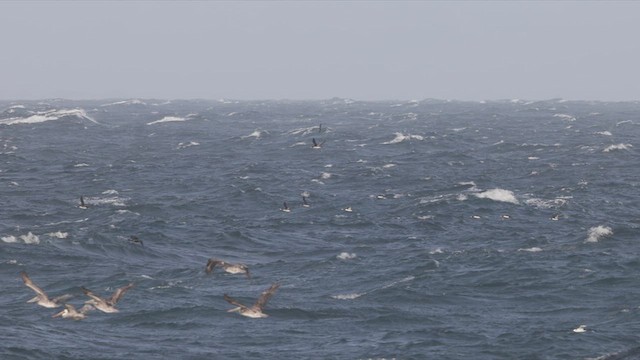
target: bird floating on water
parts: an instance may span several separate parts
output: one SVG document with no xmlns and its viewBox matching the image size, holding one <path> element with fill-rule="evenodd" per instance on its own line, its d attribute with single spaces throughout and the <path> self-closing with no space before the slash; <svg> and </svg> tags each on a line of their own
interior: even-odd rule
<svg viewBox="0 0 640 360">
<path fill-rule="evenodd" d="M 283 204 L 283 206 L 280 210 L 284 212 L 291 212 L 291 210 L 288 205 L 286 201 Z"/>
<path fill-rule="evenodd" d="M 115 306 L 116 304 L 128 290 L 135 285 L 131 283 L 127 285 L 117 289 L 110 298 L 106 299 L 99 296 L 95 294 L 90 290 L 84 287 L 81 288 L 85 295 L 86 295 L 92 299 L 88 300 L 85 304 L 91 305 L 97 309 L 106 313 L 114 313 L 119 311 Z"/>
<path fill-rule="evenodd" d="M 250 307 L 248 307 L 240 303 L 226 294 L 224 294 L 224 299 L 231 304 L 237 307 L 227 311 L 229 312 L 237 312 L 241 315 L 252 318 L 264 318 L 269 316 L 262 312 L 266 304 L 271 297 L 279 287 L 281 285 L 274 283 L 265 291 L 261 295 L 254 305 Z"/>
<path fill-rule="evenodd" d="M 306 207 L 310 207 L 310 205 L 307 201 L 307 198 L 304 196 L 302 196 L 303 205 L 301 206 Z"/>
<path fill-rule="evenodd" d="M 247 266 L 243 264 L 238 263 L 236 264 L 230 263 L 220 260 L 214 258 L 210 258 L 207 263 L 205 270 L 207 274 L 211 274 L 216 266 L 220 267 L 226 272 L 232 274 L 245 274 L 250 279 L 250 272 Z"/>
<path fill-rule="evenodd" d="M 26 302 L 31 303 L 35 302 L 39 305 L 48 308 L 54 308 L 62 306 L 63 302 L 74 296 L 67 294 L 51 299 L 47 295 L 42 289 L 33 283 L 33 282 L 25 271 L 21 271 L 20 274 L 22 279 L 26 286 L 33 290 L 37 295 L 33 298 Z"/>
</svg>

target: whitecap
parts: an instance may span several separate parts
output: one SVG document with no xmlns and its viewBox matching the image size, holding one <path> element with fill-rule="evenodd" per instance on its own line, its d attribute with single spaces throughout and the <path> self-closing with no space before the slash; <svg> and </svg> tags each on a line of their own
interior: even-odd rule
<svg viewBox="0 0 640 360">
<path fill-rule="evenodd" d="M 532 247 L 530 248 L 522 248 L 518 249 L 518 251 L 531 252 L 539 252 L 543 251 L 542 248 L 538 247 Z"/>
<path fill-rule="evenodd" d="M 577 119 L 573 116 L 568 114 L 564 114 L 560 113 L 559 114 L 555 114 L 552 116 L 557 117 L 562 119 L 563 120 L 570 121 L 574 121 Z"/>
<path fill-rule="evenodd" d="M 110 103 L 99 105 L 102 107 L 118 105 L 134 105 L 138 104 L 142 105 L 146 105 L 146 103 L 140 100 L 136 99 L 130 99 L 132 100 L 127 100 Z"/>
<path fill-rule="evenodd" d="M 391 168 L 396 166 L 396 164 L 391 163 L 383 165 L 383 168 Z"/>
<path fill-rule="evenodd" d="M 59 238 L 60 239 L 64 239 L 68 237 L 68 233 L 66 232 L 56 231 L 58 232 L 50 233 L 46 234 L 51 237 Z"/>
<path fill-rule="evenodd" d="M 251 134 L 244 136 L 241 137 L 241 139 L 249 138 L 252 137 L 258 139 L 262 136 L 262 132 L 258 130 L 256 130 L 251 133 Z"/>
<path fill-rule="evenodd" d="M 3 242 L 8 243 L 14 243 L 18 242 L 18 240 L 15 236 L 9 235 L 11 236 L 2 237 L 0 238 Z"/>
<path fill-rule="evenodd" d="M 176 149 L 182 149 L 194 146 L 196 146 L 200 145 L 200 143 L 192 141 L 191 141 L 187 143 L 180 142 L 177 147 Z"/>
<path fill-rule="evenodd" d="M 88 167 L 89 165 L 85 163 L 81 163 L 74 165 L 74 167 Z"/>
<path fill-rule="evenodd" d="M 147 123 L 147 125 L 151 125 L 159 123 L 174 122 L 182 122 L 186 121 L 186 118 L 173 116 L 166 116 L 161 119 Z"/>
<path fill-rule="evenodd" d="M 355 253 L 341 252 L 340 254 L 336 256 L 337 259 L 344 260 L 348 260 L 356 258 L 356 254 Z"/>
<path fill-rule="evenodd" d="M 563 198 L 557 198 L 552 200 L 548 200 L 535 198 L 525 200 L 525 204 L 538 208 L 543 209 L 557 208 L 562 206 L 566 204 L 567 200 Z"/>
<path fill-rule="evenodd" d="M 57 120 L 63 117 L 74 116 L 81 119 L 85 119 L 97 123 L 94 119 L 87 115 L 86 111 L 82 109 L 69 109 L 67 110 L 51 110 L 42 112 L 38 112 L 28 117 L 24 118 L 11 118 L 0 120 L 0 124 L 10 125 L 19 124 L 34 124 L 49 121 Z"/>
<path fill-rule="evenodd" d="M 401 133 L 397 132 L 395 134 L 395 138 L 389 141 L 381 143 L 384 144 L 394 144 L 413 139 L 418 140 L 424 140 L 423 136 L 417 135 L 413 135 L 409 134 L 405 135 Z"/>
<path fill-rule="evenodd" d="M 603 150 L 603 152 L 609 152 L 617 150 L 630 150 L 631 147 L 634 147 L 630 144 L 625 144 L 621 143 L 621 144 L 610 145 Z"/>
<path fill-rule="evenodd" d="M 21 239 L 23 240 L 25 244 L 39 244 L 40 242 L 39 237 L 30 232 L 29 232 L 25 235 L 21 235 L 20 238 Z"/>
<path fill-rule="evenodd" d="M 512 191 L 498 188 L 492 189 L 479 193 L 473 195 L 479 198 L 485 198 L 496 201 L 511 203 L 515 204 L 519 204 L 519 202 Z"/>
<path fill-rule="evenodd" d="M 601 135 L 608 136 L 612 136 L 612 133 L 608 131 L 599 131 L 601 132 L 596 132 L 596 134 Z"/>
<path fill-rule="evenodd" d="M 326 179 L 330 179 L 332 176 L 332 174 L 327 172 L 322 172 L 321 175 L 321 179 L 326 180 Z"/>
<path fill-rule="evenodd" d="M 613 232 L 611 228 L 606 226 L 600 225 L 599 226 L 590 228 L 588 231 L 588 236 L 585 242 L 594 243 L 605 237 L 607 237 L 613 235 Z"/>
<path fill-rule="evenodd" d="M 360 297 L 365 294 L 363 293 L 353 293 L 349 294 L 339 294 L 330 296 L 334 299 L 343 300 L 352 300 Z"/>
<path fill-rule="evenodd" d="M 107 195 L 115 195 L 119 194 L 118 191 L 111 189 L 109 190 L 103 191 L 102 194 Z"/>
</svg>

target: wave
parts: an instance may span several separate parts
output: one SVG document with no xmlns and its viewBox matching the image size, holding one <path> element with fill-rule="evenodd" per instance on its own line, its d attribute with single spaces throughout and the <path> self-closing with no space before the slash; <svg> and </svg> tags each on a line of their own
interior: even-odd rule
<svg viewBox="0 0 640 360">
<path fill-rule="evenodd" d="M 82 109 L 70 109 L 66 110 L 51 110 L 42 112 L 38 112 L 27 117 L 17 117 L 0 120 L 0 124 L 8 125 L 23 124 L 33 124 L 56 120 L 67 117 L 75 117 L 82 120 L 88 120 L 94 123 L 99 124 L 96 120 L 87 115 L 86 111 Z"/>
<path fill-rule="evenodd" d="M 26 233 L 28 234 L 22 235 L 20 235 L 17 239 L 15 236 L 11 235 L 4 237 L 0 238 L 3 242 L 8 243 L 15 243 L 19 242 L 19 239 L 23 241 L 26 244 L 39 244 L 40 240 L 38 236 L 30 232 Z"/>
<path fill-rule="evenodd" d="M 182 117 L 170 116 L 166 116 L 161 119 L 147 123 L 147 125 L 152 125 L 160 123 L 173 122 L 182 122 L 187 121 L 187 119 Z"/>
<path fill-rule="evenodd" d="M 244 136 L 241 137 L 241 139 L 249 138 L 252 137 L 258 139 L 262 137 L 263 132 L 259 130 L 256 130 L 251 133 L 251 134 Z"/>
<path fill-rule="evenodd" d="M 592 243 L 598 242 L 601 239 L 613 235 L 613 232 L 611 228 L 606 226 L 600 225 L 599 226 L 590 228 L 588 231 L 588 236 L 585 242 Z"/>
<path fill-rule="evenodd" d="M 602 151 L 605 152 L 609 152 L 619 150 L 630 150 L 631 147 L 634 147 L 630 144 L 625 144 L 621 143 L 619 144 L 611 145 L 607 147 Z"/>
<path fill-rule="evenodd" d="M 187 143 L 180 142 L 177 147 L 176 149 L 182 149 L 187 148 L 192 146 L 196 146 L 200 145 L 200 143 L 192 141 L 191 141 Z"/>
<path fill-rule="evenodd" d="M 512 191 L 498 188 L 492 189 L 479 193 L 473 195 L 479 198 L 484 198 L 496 201 L 517 204 L 519 204 L 519 202 Z"/>
<path fill-rule="evenodd" d="M 424 137 L 420 135 L 413 135 L 409 134 L 405 135 L 401 133 L 397 132 L 395 134 L 395 138 L 389 141 L 381 143 L 384 144 L 394 144 L 414 139 L 417 140 L 424 140 Z"/>
<path fill-rule="evenodd" d="M 110 103 L 99 105 L 102 107 L 112 106 L 119 105 L 146 105 L 146 103 L 138 99 L 130 99 L 132 100 L 127 100 Z"/>
<path fill-rule="evenodd" d="M 348 260 L 353 259 L 357 257 L 355 253 L 341 252 L 340 254 L 336 256 L 337 259 L 344 260 Z"/>
</svg>

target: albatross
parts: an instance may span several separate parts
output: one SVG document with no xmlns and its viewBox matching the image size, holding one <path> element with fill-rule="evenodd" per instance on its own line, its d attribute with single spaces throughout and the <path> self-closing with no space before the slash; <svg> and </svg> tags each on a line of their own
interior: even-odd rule
<svg viewBox="0 0 640 360">
<path fill-rule="evenodd" d="M 86 318 L 86 314 L 90 311 L 96 309 L 90 304 L 86 304 L 78 311 L 73 305 L 69 304 L 65 304 L 65 309 L 51 317 L 55 318 L 60 317 L 65 318 L 69 318 L 75 320 L 81 320 Z"/>
<path fill-rule="evenodd" d="M 278 288 L 279 288 L 280 284 L 274 283 L 265 291 L 261 295 L 254 305 L 250 307 L 248 307 L 240 303 L 226 294 L 224 294 L 224 299 L 231 304 L 237 307 L 227 311 L 229 312 L 237 312 L 242 315 L 247 317 L 254 318 L 264 318 L 269 316 L 267 314 L 263 313 L 263 309 L 268 301 Z"/>
<path fill-rule="evenodd" d="M 214 269 L 217 266 L 221 267 L 225 272 L 232 274 L 245 274 L 249 279 L 251 276 L 248 268 L 246 265 L 239 263 L 236 264 L 230 263 L 220 260 L 214 258 L 210 258 L 207 263 L 205 270 L 207 274 L 210 274 Z"/>
<path fill-rule="evenodd" d="M 33 298 L 26 302 L 31 303 L 35 302 L 39 305 L 48 308 L 56 308 L 61 306 L 63 302 L 74 296 L 67 294 L 51 299 L 47 295 L 42 289 L 33 283 L 33 282 L 25 271 L 21 271 L 20 274 L 22 279 L 26 286 L 33 290 L 37 295 Z"/>
<path fill-rule="evenodd" d="M 114 313 L 119 311 L 115 306 L 116 304 L 128 290 L 135 285 L 131 283 L 127 285 L 119 288 L 113 293 L 111 297 L 107 299 L 99 296 L 95 294 L 90 290 L 82 286 L 81 288 L 85 295 L 86 295 L 92 299 L 88 300 L 85 304 L 91 305 L 97 309 L 106 313 Z"/>
</svg>

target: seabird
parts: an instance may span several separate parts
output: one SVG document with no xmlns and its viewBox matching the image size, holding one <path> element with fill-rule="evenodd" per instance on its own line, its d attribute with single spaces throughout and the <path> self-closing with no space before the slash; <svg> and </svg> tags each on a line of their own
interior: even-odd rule
<svg viewBox="0 0 640 360">
<path fill-rule="evenodd" d="M 88 208 L 85 203 L 84 200 L 83 196 L 81 194 L 80 199 L 80 203 L 78 207 L 82 209 L 86 209 Z"/>
<path fill-rule="evenodd" d="M 47 295 L 41 288 L 34 284 L 26 272 L 22 271 L 21 270 L 20 274 L 26 286 L 30 288 L 38 294 L 33 298 L 26 302 L 31 303 L 35 302 L 39 305 L 48 308 L 53 308 L 60 307 L 64 301 L 72 297 L 72 295 L 67 294 L 51 299 Z"/>
<path fill-rule="evenodd" d="M 254 305 L 250 307 L 248 307 L 240 303 L 226 294 L 224 294 L 224 299 L 233 305 L 237 306 L 236 308 L 228 310 L 228 312 L 237 312 L 244 316 L 252 318 L 264 318 L 269 316 L 262 312 L 263 309 L 270 298 L 280 286 L 279 284 L 275 283 L 270 286 L 270 288 L 263 292 L 260 297 Z"/>
<path fill-rule="evenodd" d="M 86 304 L 78 311 L 73 305 L 69 304 L 65 304 L 65 309 L 51 317 L 55 318 L 60 317 L 65 318 L 69 318 L 75 320 L 81 320 L 86 318 L 86 314 L 90 311 L 96 309 L 90 304 Z"/>
<path fill-rule="evenodd" d="M 281 208 L 281 211 L 286 212 L 291 212 L 291 210 L 288 206 L 288 205 L 285 200 L 285 202 L 283 204 L 283 208 Z"/>
<path fill-rule="evenodd" d="M 303 207 L 310 207 L 310 205 L 307 201 L 306 197 L 304 196 L 302 196 L 303 203 Z"/>
<path fill-rule="evenodd" d="M 245 274 L 249 279 L 251 276 L 248 268 L 246 265 L 238 263 L 238 264 L 227 263 L 227 262 L 213 258 L 208 260 L 205 270 L 207 274 L 212 273 L 215 267 L 218 266 L 222 268 L 225 272 L 233 274 Z"/>
<path fill-rule="evenodd" d="M 312 144 L 313 142 L 312 148 L 319 149 L 323 145 L 325 141 L 324 141 L 319 144 L 317 142 L 315 138 L 312 138 Z"/>
<path fill-rule="evenodd" d="M 346 212 L 352 212 L 353 210 L 350 206 L 349 207 L 342 209 Z"/>
<path fill-rule="evenodd" d="M 120 311 L 114 306 L 120 299 L 124 294 L 124 293 L 135 285 L 131 283 L 118 289 L 112 294 L 111 298 L 107 299 L 98 296 L 88 289 L 84 287 L 81 288 L 85 295 L 86 295 L 92 299 L 85 303 L 93 306 L 97 309 L 106 313 L 114 313 Z"/>
<path fill-rule="evenodd" d="M 143 241 L 138 238 L 138 237 L 134 235 L 129 238 L 129 241 L 133 243 L 140 244 L 141 246 L 145 246 L 143 244 Z"/>
<path fill-rule="evenodd" d="M 558 221 L 560 219 L 560 215 L 559 214 L 555 214 L 552 218 L 551 216 L 551 220 L 556 221 Z"/>
</svg>

